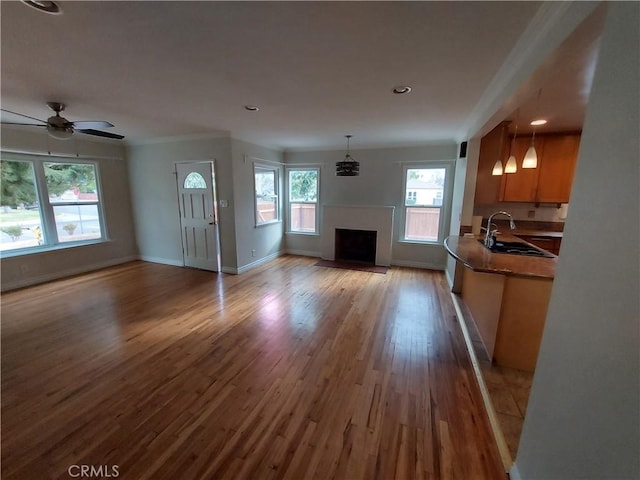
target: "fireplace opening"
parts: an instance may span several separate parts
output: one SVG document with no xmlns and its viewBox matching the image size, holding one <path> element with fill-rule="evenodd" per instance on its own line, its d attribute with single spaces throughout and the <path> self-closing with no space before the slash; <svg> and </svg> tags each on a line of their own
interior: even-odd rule
<svg viewBox="0 0 640 480">
<path fill-rule="evenodd" d="M 363 230 L 341 229 L 335 228 L 335 261 L 348 261 L 365 263 L 375 265 L 377 233 L 376 231 Z"/>
</svg>

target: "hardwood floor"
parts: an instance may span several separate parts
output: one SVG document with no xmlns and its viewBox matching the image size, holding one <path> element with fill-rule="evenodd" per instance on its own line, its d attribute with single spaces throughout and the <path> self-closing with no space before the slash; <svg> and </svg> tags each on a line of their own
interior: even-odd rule
<svg viewBox="0 0 640 480">
<path fill-rule="evenodd" d="M 506 479 L 442 273 L 394 267 L 386 275 L 313 266 L 314 258 L 286 256 L 237 277 L 140 261 L 2 295 L 2 479 L 70 478 L 70 465 L 114 468 L 121 479 L 394 479 Z"/>
</svg>

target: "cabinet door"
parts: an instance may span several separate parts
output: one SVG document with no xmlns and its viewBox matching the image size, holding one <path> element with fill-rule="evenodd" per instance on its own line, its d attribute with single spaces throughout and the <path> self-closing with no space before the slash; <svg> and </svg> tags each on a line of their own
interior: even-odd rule
<svg viewBox="0 0 640 480">
<path fill-rule="evenodd" d="M 580 140 L 580 135 L 576 134 L 574 135 L 550 136 L 545 138 L 544 142 L 544 154 L 540 162 L 539 169 L 540 169 L 536 202 L 568 203 L 569 200 Z"/>
<path fill-rule="evenodd" d="M 493 165 L 502 153 L 503 166 L 508 156 L 508 134 L 507 129 L 508 123 L 503 122 L 482 138 L 481 143 L 479 156 L 474 205 L 493 204 L 497 203 L 501 187 L 501 176 L 492 176 Z"/>
<path fill-rule="evenodd" d="M 523 169 L 522 164 L 525 154 L 531 144 L 531 137 L 517 137 L 514 143 L 514 152 L 518 168 L 516 173 L 506 174 L 503 175 L 503 185 L 502 194 L 500 200 L 507 202 L 534 202 L 536 199 L 536 193 L 540 168 L 530 169 Z M 539 163 L 545 147 L 545 140 L 541 138 L 535 138 L 535 146 Z"/>
</svg>

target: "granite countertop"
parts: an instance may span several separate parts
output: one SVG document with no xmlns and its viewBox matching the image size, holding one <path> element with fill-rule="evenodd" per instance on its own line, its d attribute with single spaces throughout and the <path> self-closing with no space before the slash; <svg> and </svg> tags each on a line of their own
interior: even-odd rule
<svg viewBox="0 0 640 480">
<path fill-rule="evenodd" d="M 444 245 L 449 254 L 468 268 L 474 271 L 488 273 L 507 275 L 554 279 L 557 257 L 550 258 L 499 253 L 493 253 L 477 241 L 483 236 L 468 237 L 450 236 L 445 240 Z M 498 235 L 498 241 L 524 241 L 509 234 Z"/>
</svg>

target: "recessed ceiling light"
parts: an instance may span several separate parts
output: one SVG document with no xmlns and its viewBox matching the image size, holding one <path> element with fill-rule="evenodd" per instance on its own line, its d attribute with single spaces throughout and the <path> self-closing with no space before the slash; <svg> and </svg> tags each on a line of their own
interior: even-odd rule
<svg viewBox="0 0 640 480">
<path fill-rule="evenodd" d="M 52 1 L 28 0 L 21 0 L 24 4 L 29 6 L 40 11 L 51 14 L 61 14 L 62 11 L 58 4 Z"/>
<path fill-rule="evenodd" d="M 244 108 L 248 111 L 253 111 L 251 112 L 259 111 L 259 107 L 252 105 L 245 105 Z"/>
<path fill-rule="evenodd" d="M 547 120 L 543 119 L 538 119 L 531 122 L 530 125 L 535 126 L 543 125 L 547 123 Z"/>
<path fill-rule="evenodd" d="M 412 91 L 412 88 L 409 86 L 397 86 L 392 89 L 394 94 L 404 94 L 408 93 Z"/>
</svg>

